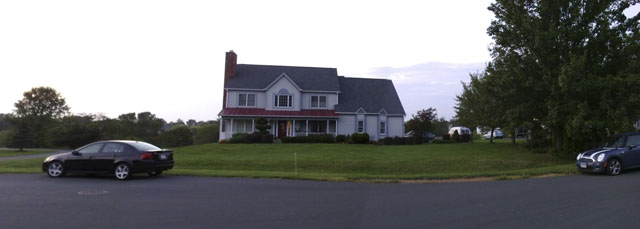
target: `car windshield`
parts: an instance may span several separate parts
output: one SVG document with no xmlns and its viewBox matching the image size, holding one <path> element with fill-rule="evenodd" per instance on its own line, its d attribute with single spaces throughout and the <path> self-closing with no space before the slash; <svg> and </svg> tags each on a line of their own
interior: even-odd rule
<svg viewBox="0 0 640 229">
<path fill-rule="evenodd" d="M 145 142 L 134 142 L 129 144 L 137 149 L 137 150 L 142 151 L 154 151 L 161 150 L 161 149 L 155 146 Z"/>
<path fill-rule="evenodd" d="M 603 147 L 608 148 L 619 148 L 624 147 L 625 140 L 625 136 L 612 136 L 608 138 Z"/>
</svg>

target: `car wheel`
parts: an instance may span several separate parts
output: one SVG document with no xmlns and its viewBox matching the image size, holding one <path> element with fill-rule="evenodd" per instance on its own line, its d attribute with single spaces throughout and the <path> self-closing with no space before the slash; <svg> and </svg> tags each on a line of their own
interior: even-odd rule
<svg viewBox="0 0 640 229">
<path fill-rule="evenodd" d="M 613 158 L 615 159 L 611 159 L 607 162 L 607 166 L 606 170 L 607 174 L 614 176 L 620 174 L 622 167 L 621 162 L 617 159 Z"/>
<path fill-rule="evenodd" d="M 152 171 L 148 172 L 148 175 L 151 176 L 157 176 L 161 174 L 162 174 L 163 171 L 161 170 L 155 170 L 157 171 Z"/>
<path fill-rule="evenodd" d="M 47 174 L 51 177 L 59 177 L 64 175 L 64 168 L 61 162 L 57 161 L 50 162 L 47 168 Z"/>
<path fill-rule="evenodd" d="M 114 169 L 114 173 L 115 177 L 119 180 L 125 180 L 131 177 L 131 171 L 130 166 L 126 163 L 120 163 L 116 165 Z"/>
</svg>

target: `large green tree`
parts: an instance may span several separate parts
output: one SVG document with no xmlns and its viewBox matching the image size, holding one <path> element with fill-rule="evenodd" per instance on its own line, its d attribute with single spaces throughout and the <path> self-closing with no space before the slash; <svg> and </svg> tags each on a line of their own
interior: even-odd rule
<svg viewBox="0 0 640 229">
<path fill-rule="evenodd" d="M 500 76 L 491 74 L 486 72 L 480 73 L 470 74 L 470 83 L 463 83 L 463 90 L 462 94 L 456 97 L 457 103 L 455 107 L 458 122 L 470 127 L 485 126 L 490 128 L 491 138 L 490 142 L 493 143 L 493 133 L 495 129 L 505 122 L 504 104 L 502 98 L 504 95 L 499 83 L 497 81 Z"/>
<path fill-rule="evenodd" d="M 623 13 L 631 4 L 635 4 L 639 1 L 612 0 L 608 1 L 557 0 L 552 1 L 534 0 L 522 0 L 516 1 L 498 0 L 488 8 L 496 16 L 487 32 L 494 39 L 494 44 L 490 47 L 493 59 L 486 72 L 503 76 L 497 81 L 505 91 L 504 113 L 509 123 L 529 125 L 534 131 L 543 131 L 543 127 L 550 130 L 554 149 L 567 155 L 574 154 L 609 134 L 630 130 L 634 122 L 640 113 L 640 91 L 636 89 L 640 86 L 639 47 L 639 27 L 640 13 L 628 19 Z"/>
<path fill-rule="evenodd" d="M 55 124 L 55 120 L 69 113 L 69 109 L 64 98 L 55 89 L 48 87 L 37 87 L 23 93 L 23 98 L 15 103 L 15 113 L 13 117 L 8 120 L 12 123 L 11 137 L 9 141 L 14 141 L 7 145 L 20 148 L 29 147 L 46 147 L 47 143 L 45 134 L 47 130 Z"/>
</svg>

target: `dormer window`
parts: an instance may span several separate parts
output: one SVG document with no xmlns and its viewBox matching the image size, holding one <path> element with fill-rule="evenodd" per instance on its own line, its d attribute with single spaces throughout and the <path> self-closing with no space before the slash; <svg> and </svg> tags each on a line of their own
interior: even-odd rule
<svg viewBox="0 0 640 229">
<path fill-rule="evenodd" d="M 275 95 L 274 102 L 274 107 L 283 108 L 289 108 L 293 106 L 293 96 L 289 94 L 287 90 L 286 89 L 282 89 Z"/>
<path fill-rule="evenodd" d="M 311 96 L 311 108 L 326 108 L 327 106 L 327 96 Z"/>
<path fill-rule="evenodd" d="M 238 95 L 238 106 L 241 107 L 254 107 L 255 105 L 255 101 L 256 95 L 254 94 L 246 94 L 242 93 Z"/>
</svg>

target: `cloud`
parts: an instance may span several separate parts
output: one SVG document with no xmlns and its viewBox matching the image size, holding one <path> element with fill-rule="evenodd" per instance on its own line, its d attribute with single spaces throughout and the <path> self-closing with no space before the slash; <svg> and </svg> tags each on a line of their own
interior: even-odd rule
<svg viewBox="0 0 640 229">
<path fill-rule="evenodd" d="M 430 62 L 404 67 L 384 67 L 374 68 L 365 74 L 358 74 L 358 76 L 387 79 L 392 80 L 394 84 L 405 109 L 408 119 L 418 111 L 430 107 L 436 108 L 440 117 L 450 118 L 455 116 L 455 97 L 462 92 L 461 82 L 469 82 L 469 73 L 474 73 L 484 69 L 485 63 L 460 64 L 436 62 Z"/>
</svg>

